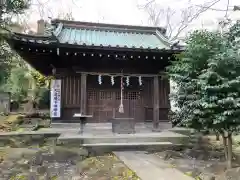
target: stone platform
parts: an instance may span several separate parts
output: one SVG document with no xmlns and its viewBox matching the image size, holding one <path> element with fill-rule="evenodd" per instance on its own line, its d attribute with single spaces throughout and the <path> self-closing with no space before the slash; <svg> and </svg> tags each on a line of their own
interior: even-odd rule
<svg viewBox="0 0 240 180">
<path fill-rule="evenodd" d="M 52 130 L 60 132 L 61 130 L 61 134 L 58 139 L 58 144 L 78 144 L 81 146 L 96 148 L 108 148 L 113 150 L 125 148 L 126 149 L 133 149 L 144 150 L 153 147 L 158 149 L 164 147 L 179 145 L 181 145 L 188 142 L 189 136 L 184 135 L 171 131 L 169 124 L 162 124 L 161 129 L 161 131 L 157 132 L 153 132 L 151 123 L 147 124 L 140 123 L 135 126 L 135 130 L 136 130 L 134 134 L 120 134 L 112 132 L 112 123 L 107 123 L 105 124 L 87 124 L 84 129 L 84 132 L 82 134 L 77 133 L 78 127 L 77 125 L 66 128 L 60 128 L 61 124 L 53 125 Z"/>
<path fill-rule="evenodd" d="M 87 133 L 79 134 L 61 134 L 57 140 L 57 144 L 61 144 L 67 146 L 72 144 L 81 146 L 86 147 L 89 151 L 98 152 L 124 151 L 137 151 L 135 150 L 142 151 L 158 151 L 163 149 L 167 149 L 171 147 L 181 146 L 189 141 L 189 137 L 184 135 L 168 131 L 156 133 L 147 133 L 125 134 L 115 134 L 111 133 L 107 134 L 95 134 L 95 135 Z"/>
<path fill-rule="evenodd" d="M 66 144 L 71 145 L 69 144 L 80 146 L 95 148 L 99 148 L 101 147 L 116 150 L 125 148 L 134 150 L 135 149 L 144 150 L 153 147 L 158 149 L 164 147 L 180 145 L 185 144 L 189 142 L 189 136 L 174 132 L 171 127 L 169 123 L 165 124 L 161 124 L 159 132 L 152 132 L 152 124 L 146 124 L 142 123 L 136 124 L 135 128 L 136 132 L 133 134 L 118 134 L 112 132 L 112 123 L 94 124 L 86 124 L 85 128 L 83 133 L 79 134 L 80 124 L 61 124 L 63 123 L 55 124 L 53 122 L 51 128 L 44 128 L 37 131 L 10 132 L 4 133 L 0 133 L 0 139 L 8 137 L 18 136 L 21 137 L 31 137 L 32 139 L 51 138 L 58 140 L 53 144 L 60 144 L 64 145 Z"/>
</svg>

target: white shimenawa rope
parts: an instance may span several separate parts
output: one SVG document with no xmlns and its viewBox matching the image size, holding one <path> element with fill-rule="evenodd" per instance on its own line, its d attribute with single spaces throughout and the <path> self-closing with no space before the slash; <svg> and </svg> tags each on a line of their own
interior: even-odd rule
<svg viewBox="0 0 240 180">
<path fill-rule="evenodd" d="M 119 113 L 124 113 L 123 99 L 123 87 L 124 89 L 123 84 L 123 77 L 121 77 L 121 98 L 120 96 L 121 100 L 119 108 Z"/>
</svg>

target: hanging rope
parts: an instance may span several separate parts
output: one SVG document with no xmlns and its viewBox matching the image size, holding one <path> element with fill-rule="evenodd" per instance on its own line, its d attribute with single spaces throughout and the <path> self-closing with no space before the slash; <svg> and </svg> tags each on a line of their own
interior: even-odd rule
<svg viewBox="0 0 240 180">
<path fill-rule="evenodd" d="M 123 75 L 121 78 L 121 92 L 120 97 L 121 95 L 120 99 L 121 97 L 119 109 L 119 113 L 124 113 L 123 99 L 123 88 L 124 90 L 123 81 Z"/>
<path fill-rule="evenodd" d="M 112 77 L 110 76 L 119 77 L 140 77 L 138 76 L 145 77 L 155 77 L 156 75 L 160 76 L 167 77 L 167 74 L 163 73 L 155 74 L 135 74 L 123 73 L 125 74 L 121 73 L 110 73 L 94 72 L 82 72 L 76 71 L 76 73 L 86 73 L 87 75 L 100 76 L 98 75 L 104 76 L 108 76 Z"/>
</svg>

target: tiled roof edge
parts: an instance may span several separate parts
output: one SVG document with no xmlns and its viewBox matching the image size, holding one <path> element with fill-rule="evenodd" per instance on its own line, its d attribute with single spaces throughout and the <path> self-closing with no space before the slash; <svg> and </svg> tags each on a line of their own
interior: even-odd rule
<svg viewBox="0 0 240 180">
<path fill-rule="evenodd" d="M 56 26 L 57 25 L 61 23 L 65 26 L 63 27 L 77 28 L 81 28 L 98 29 L 115 30 L 133 31 L 146 32 L 146 33 L 150 32 L 155 33 L 156 29 L 157 30 L 161 33 L 164 34 L 166 33 L 166 29 L 161 27 L 140 26 L 125 25 L 115 24 L 98 23 L 88 22 L 74 21 L 70 21 L 58 19 L 54 19 L 51 23 Z"/>
<path fill-rule="evenodd" d="M 166 38 L 162 33 L 157 30 L 156 31 L 156 35 L 159 39 L 161 41 L 166 45 L 170 47 L 171 47 L 173 43 L 169 41 L 170 40 Z"/>
<path fill-rule="evenodd" d="M 59 23 L 56 28 L 52 33 L 56 38 L 61 32 L 63 28 L 63 24 L 61 23 Z"/>
<path fill-rule="evenodd" d="M 16 37 L 27 38 L 43 39 L 49 39 L 53 36 L 49 35 L 45 35 L 31 34 L 20 33 L 16 32 L 12 32 L 11 35 Z"/>
</svg>

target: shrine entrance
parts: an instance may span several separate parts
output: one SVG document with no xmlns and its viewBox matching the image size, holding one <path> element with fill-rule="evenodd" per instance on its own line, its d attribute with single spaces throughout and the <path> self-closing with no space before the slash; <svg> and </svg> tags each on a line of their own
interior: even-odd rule
<svg viewBox="0 0 240 180">
<path fill-rule="evenodd" d="M 93 116 L 92 121 L 101 123 L 105 122 L 109 122 L 111 119 L 116 118 L 134 118 L 135 121 L 143 121 L 144 119 L 144 108 L 142 104 L 142 96 L 140 91 L 132 91 L 124 92 L 123 104 L 124 108 L 124 112 L 122 113 L 119 112 L 120 98 L 120 91 L 114 90 L 116 91 L 110 90 L 100 90 L 88 89 L 88 99 L 87 106 L 88 106 L 87 110 L 88 114 L 92 114 Z"/>
<path fill-rule="evenodd" d="M 169 96 L 170 88 L 168 76 L 165 76 L 165 68 L 171 64 L 175 59 L 175 54 L 181 53 L 185 48 L 177 43 L 173 43 L 166 39 L 166 29 L 159 27 L 130 26 L 124 25 L 69 21 L 56 19 L 51 22 L 51 28 L 45 26 L 44 20 L 38 22 L 44 22 L 37 25 L 39 29 L 38 34 L 30 34 L 12 33 L 6 39 L 8 43 L 24 60 L 41 73 L 47 76 L 51 76 L 56 80 L 61 81 L 61 89 L 59 92 L 58 110 L 53 102 L 50 109 L 52 113 L 57 109 L 57 114 L 51 113 L 52 122 L 75 123 L 80 121 L 74 116 L 79 113 L 81 117 L 85 117 L 87 123 L 105 123 L 114 119 L 112 126 L 117 131 L 127 127 L 133 132 L 135 122 L 153 122 L 153 129 L 158 129 L 159 124 L 169 120 L 168 113 L 171 107 Z M 89 38 L 89 35 L 96 38 Z"/>
<path fill-rule="evenodd" d="M 101 85 L 94 83 L 94 79 L 90 77 L 87 81 L 91 81 L 91 86 L 93 87 L 87 89 L 87 114 L 91 114 L 94 117 L 89 121 L 101 123 L 106 122 L 110 122 L 114 118 L 133 118 L 135 122 L 139 121 L 140 122 L 144 121 L 144 114 L 143 97 L 143 93 L 140 88 L 135 86 L 129 89 L 125 84 L 124 90 L 121 98 L 121 89 L 120 83 L 116 81 L 117 84 L 111 85 L 111 81 L 105 82 Z M 123 112 L 119 112 L 119 107 L 121 103 L 122 98 Z"/>
</svg>

